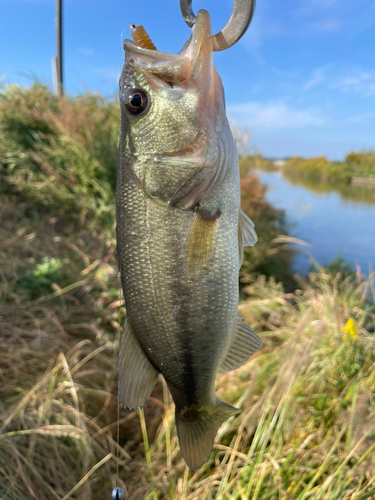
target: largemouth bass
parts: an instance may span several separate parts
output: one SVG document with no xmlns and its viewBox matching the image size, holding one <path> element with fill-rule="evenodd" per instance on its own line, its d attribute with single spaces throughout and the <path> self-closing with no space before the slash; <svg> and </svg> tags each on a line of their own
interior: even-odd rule
<svg viewBox="0 0 375 500">
<path fill-rule="evenodd" d="M 242 365 L 262 344 L 251 328 L 244 324 L 237 315 L 238 297 L 238 271 L 242 261 L 243 246 L 254 244 L 257 239 L 252 221 L 240 210 L 240 190 L 237 152 L 226 116 L 222 82 L 213 64 L 211 26 L 209 12 L 200 10 L 189 40 L 178 54 L 169 54 L 138 46 L 130 40 L 125 40 L 125 62 L 120 80 L 121 126 L 120 155 L 116 200 L 117 204 L 117 233 L 119 265 L 127 312 L 126 323 L 119 356 L 119 396 L 123 405 L 130 408 L 142 407 L 151 393 L 159 373 L 163 375 L 175 403 L 175 417 L 181 452 L 190 469 L 195 470 L 209 459 L 217 429 L 229 417 L 238 414 L 239 410 L 219 400 L 215 394 L 215 378 L 218 370 L 231 371 Z"/>
</svg>

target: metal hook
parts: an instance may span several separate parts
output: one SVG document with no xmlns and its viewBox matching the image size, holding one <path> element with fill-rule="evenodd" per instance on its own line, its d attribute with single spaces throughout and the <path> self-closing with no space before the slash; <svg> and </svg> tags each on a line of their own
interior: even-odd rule
<svg viewBox="0 0 375 500">
<path fill-rule="evenodd" d="M 220 32 L 213 36 L 213 51 L 219 51 L 224 50 L 235 44 L 246 32 L 251 22 L 255 8 L 255 0 L 234 0 L 234 7 L 230 18 L 227 24 Z M 191 27 L 195 24 L 196 16 L 192 9 L 192 0 L 180 0 L 180 7 L 182 15 L 187 25 Z"/>
</svg>

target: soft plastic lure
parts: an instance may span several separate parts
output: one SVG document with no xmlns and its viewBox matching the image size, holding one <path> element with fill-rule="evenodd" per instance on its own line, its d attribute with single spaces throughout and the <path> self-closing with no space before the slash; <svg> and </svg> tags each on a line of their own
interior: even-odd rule
<svg viewBox="0 0 375 500">
<path fill-rule="evenodd" d="M 139 47 L 146 49 L 153 50 L 157 50 L 150 37 L 145 29 L 142 25 L 134 26 L 136 25 L 132 24 L 130 25 L 131 29 L 131 33 L 134 43 Z"/>
</svg>

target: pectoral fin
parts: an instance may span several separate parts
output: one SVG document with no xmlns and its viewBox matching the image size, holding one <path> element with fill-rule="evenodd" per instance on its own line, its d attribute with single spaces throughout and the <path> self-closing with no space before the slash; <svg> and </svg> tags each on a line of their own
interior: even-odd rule
<svg viewBox="0 0 375 500">
<path fill-rule="evenodd" d="M 186 256 L 188 271 L 189 275 L 199 274 L 207 264 L 214 250 L 215 239 L 220 211 L 213 215 L 208 214 L 208 213 L 201 209 L 196 212 L 187 237 Z"/>
<path fill-rule="evenodd" d="M 119 379 L 118 384 L 119 397 L 122 404 L 131 409 L 142 407 L 150 395 L 158 377 L 158 373 L 153 367 L 146 357 L 131 328 L 130 323 L 126 318 L 124 332 L 121 342 L 119 355 L 118 372 Z"/>
<path fill-rule="evenodd" d="M 254 225 L 250 218 L 240 209 L 239 214 L 238 234 L 239 242 L 239 268 L 241 267 L 243 260 L 243 252 L 245 246 L 253 246 L 257 242 L 258 238 L 254 228 Z"/>
<path fill-rule="evenodd" d="M 259 337 L 254 332 L 250 327 L 243 323 L 241 317 L 237 315 L 237 320 L 233 331 L 231 343 L 227 354 L 220 367 L 222 371 L 226 372 L 234 370 L 243 365 L 249 358 L 251 356 L 261 348 L 263 344 Z"/>
</svg>

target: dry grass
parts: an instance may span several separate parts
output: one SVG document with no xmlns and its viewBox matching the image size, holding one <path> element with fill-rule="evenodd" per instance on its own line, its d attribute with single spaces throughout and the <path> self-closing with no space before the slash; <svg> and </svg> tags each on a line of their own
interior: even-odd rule
<svg viewBox="0 0 375 500">
<path fill-rule="evenodd" d="M 265 343 L 264 349 L 237 372 L 219 376 L 217 383 L 218 395 L 230 403 L 242 405 L 242 415 L 221 428 L 211 461 L 194 474 L 190 473 L 181 460 L 173 426 L 173 410 L 169 409 L 151 450 L 150 477 L 146 484 L 138 478 L 129 487 L 131 498 L 216 499 L 320 499 L 335 500 L 369 498 L 375 493 L 375 434 L 373 389 L 375 380 L 375 346 L 372 335 L 366 329 L 374 330 L 374 308 L 365 299 L 371 282 L 350 283 L 326 276 L 323 271 L 311 276 L 314 286 L 296 294 L 292 305 L 290 296 L 284 298 L 277 287 L 258 280 L 251 288 L 253 299 L 240 305 L 241 314 L 266 329 L 262 336 Z M 359 329 L 359 337 L 343 340 L 342 328 L 347 317 L 352 313 L 355 317 L 355 322 Z"/>
<path fill-rule="evenodd" d="M 192 499 L 358 499 L 375 491 L 374 439 L 375 435 L 373 389 L 375 385 L 374 303 L 370 280 L 332 277 L 319 270 L 293 294 L 284 294 L 280 285 L 260 277 L 245 289 L 249 300 L 240 304 L 240 312 L 259 332 L 265 344 L 263 350 L 238 371 L 219 375 L 216 386 L 219 397 L 244 409 L 241 416 L 221 427 L 211 461 L 194 474 L 189 473 L 180 455 L 174 424 L 174 412 L 166 388 L 160 384 L 141 415 L 120 409 L 117 432 L 118 408 L 116 377 L 117 351 L 124 311 L 118 289 L 113 241 L 93 239 L 83 229 L 73 238 L 62 237 L 67 227 L 49 232 L 48 219 L 39 220 L 32 234 L 19 229 L 17 216 L 7 204 L 2 218 L 0 267 L 8 266 L 1 285 L 2 297 L 0 351 L 1 402 L 0 461 L 0 492 L 3 499 L 85 499 L 110 498 L 110 490 L 118 484 L 127 491 L 127 498 Z M 50 293 L 28 300 L 29 288 L 18 294 L 11 292 L 14 278 L 20 282 L 23 259 L 47 254 L 59 259 L 75 279 L 63 281 Z M 343 340 L 342 328 L 349 317 L 353 317 L 359 330 L 359 337 Z"/>
<path fill-rule="evenodd" d="M 120 294 L 114 253 L 116 241 L 93 235 L 83 229 L 68 237 L 71 222 L 54 220 L 52 226 L 48 215 L 40 216 L 33 224 L 29 219 L 26 231 L 24 211 L 12 206 L 12 198 L 3 198 L 0 216 L 0 265 L 1 271 L 0 348 L 0 499 L 98 498 L 112 488 L 113 474 L 118 465 L 132 476 L 134 469 L 133 458 L 140 454 L 141 431 L 137 416 L 122 409 L 119 424 L 119 445 L 117 438 L 118 405 L 116 371 L 118 346 L 125 312 Z M 162 406 L 157 400 L 151 400 L 145 410 L 149 413 L 148 424 L 154 431 L 161 420 Z M 50 268 L 36 263 L 45 257 L 51 262 L 51 256 L 61 264 L 61 268 Z"/>
</svg>

